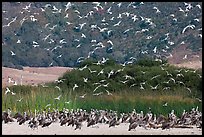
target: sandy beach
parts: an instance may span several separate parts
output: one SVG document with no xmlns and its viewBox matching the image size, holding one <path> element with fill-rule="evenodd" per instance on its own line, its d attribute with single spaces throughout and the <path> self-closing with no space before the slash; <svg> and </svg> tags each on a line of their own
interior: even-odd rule
<svg viewBox="0 0 204 137">
<path fill-rule="evenodd" d="M 108 127 L 108 124 L 103 124 L 99 123 L 96 125 L 92 127 L 86 127 L 87 123 L 86 122 L 82 123 L 82 127 L 83 128 L 74 130 L 75 126 L 74 127 L 68 126 L 60 126 L 60 123 L 53 123 L 48 127 L 38 127 L 38 129 L 33 129 L 29 128 L 27 123 L 20 125 L 16 122 L 6 124 L 2 123 L 2 135 L 202 135 L 202 129 L 196 128 L 197 127 L 189 128 L 173 128 L 165 130 L 160 129 L 162 128 L 156 129 L 145 129 L 142 127 L 138 127 L 134 130 L 128 131 L 128 128 L 129 124 L 127 123 L 122 123 L 119 125 L 115 127 Z"/>
</svg>

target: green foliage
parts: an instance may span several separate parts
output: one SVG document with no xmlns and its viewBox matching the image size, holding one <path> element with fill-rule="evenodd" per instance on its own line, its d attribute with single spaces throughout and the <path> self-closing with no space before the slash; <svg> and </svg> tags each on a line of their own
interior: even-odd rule
<svg viewBox="0 0 204 137">
<path fill-rule="evenodd" d="M 98 62 L 88 60 L 83 62 L 80 68 L 76 68 L 70 72 L 65 73 L 60 79 L 64 81 L 61 83 L 47 83 L 47 87 L 37 86 L 39 87 L 25 86 L 13 86 L 9 89 L 17 94 L 13 96 L 9 93 L 5 95 L 5 88 L 2 92 L 2 106 L 3 110 L 9 107 L 14 111 L 31 111 L 44 109 L 47 104 L 51 104 L 50 108 L 55 108 L 64 109 L 62 108 L 75 109 L 80 108 L 90 110 L 91 108 L 100 109 L 109 109 L 116 110 L 119 112 L 129 112 L 134 108 L 138 111 L 148 112 L 148 107 L 151 107 L 152 111 L 157 114 L 168 114 L 173 108 L 178 114 L 182 113 L 183 109 L 188 110 L 194 107 L 199 106 L 201 109 L 202 103 L 195 99 L 197 97 L 202 99 L 202 84 L 201 71 L 195 71 L 191 69 L 177 68 L 173 66 L 154 64 L 156 62 L 148 60 L 148 65 L 145 66 L 136 64 L 129 64 L 124 67 L 110 60 L 103 64 L 94 64 Z M 157 89 L 153 90 L 151 86 L 159 85 Z M 81 99 L 79 96 L 85 94 L 87 94 L 85 98 Z M 73 88 L 76 83 L 79 87 L 73 91 Z M 161 107 L 166 102 L 168 102 L 168 107 Z M 102 92 L 102 95 L 98 96 L 92 94 Z M 53 99 L 59 96 L 61 95 L 60 101 Z M 143 82 L 145 82 L 144 89 L 140 89 Z M 23 98 L 22 102 L 16 102 L 19 98 Z M 84 78 L 88 78 L 88 82 L 84 82 Z M 55 86 L 58 86 L 62 89 L 59 91 Z M 103 69 L 103 75 L 98 73 Z M 107 95 L 108 90 L 113 95 Z M 170 89 L 164 90 L 165 87 L 170 87 Z M 191 88 L 191 93 L 186 89 Z M 183 77 L 177 75 L 179 74 L 185 75 Z M 115 73 L 108 75 L 111 71 Z M 67 101 L 72 101 L 68 104 L 66 104 Z M 167 72 L 172 75 L 172 76 L 167 75 Z M 184 85 L 179 83 L 179 81 L 184 83 Z M 158 77 L 153 79 L 152 78 L 158 75 Z M 96 87 L 100 85 L 101 85 L 97 90 Z M 145 61 L 137 61 L 141 63 Z M 171 78 L 175 79 L 175 83 L 172 79 Z M 128 81 L 125 83 L 121 82 Z M 164 70 L 161 69 L 162 66 Z"/>
</svg>

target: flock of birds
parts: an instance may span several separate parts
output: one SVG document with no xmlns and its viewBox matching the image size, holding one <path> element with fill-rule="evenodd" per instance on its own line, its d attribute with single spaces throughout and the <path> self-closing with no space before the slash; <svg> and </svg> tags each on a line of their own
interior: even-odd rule
<svg viewBox="0 0 204 137">
<path fill-rule="evenodd" d="M 26 41 L 17 35 L 18 31 L 13 34 L 16 40 L 17 41 L 12 41 L 18 46 L 30 43 L 26 46 L 33 48 L 27 49 L 39 48 L 55 55 L 52 61 L 46 66 L 52 66 L 56 65 L 56 60 L 66 58 L 63 49 L 74 46 L 76 49 L 74 52 L 81 52 L 83 48 L 83 55 L 76 58 L 76 63 L 79 63 L 87 59 L 105 51 L 109 52 L 115 50 L 123 51 L 131 54 L 135 56 L 139 54 L 146 55 L 151 54 L 159 56 L 163 55 L 167 58 L 171 58 L 173 56 L 169 51 L 177 45 L 181 45 L 185 44 L 189 45 L 189 41 L 183 40 L 180 42 L 175 42 L 175 35 L 167 31 L 163 32 L 159 32 L 161 37 L 152 33 L 157 30 L 161 26 L 153 18 L 136 11 L 139 9 L 148 4 L 143 2 L 138 3 L 134 2 L 82 2 L 78 3 L 68 2 L 64 5 L 60 6 L 55 3 L 47 3 L 38 9 L 34 8 L 37 3 L 30 3 L 21 9 L 19 9 L 19 13 L 15 13 L 16 16 L 12 17 L 6 17 L 7 13 L 11 12 L 3 8 L 2 14 L 3 18 L 2 19 L 3 25 L 2 27 L 3 31 L 10 30 L 9 27 L 13 28 L 13 24 L 22 26 L 28 22 L 39 23 L 44 25 L 41 29 L 42 34 L 39 34 L 38 38 L 33 37 L 31 41 Z M 190 29 L 196 32 L 196 37 L 202 38 L 202 26 L 199 28 L 201 21 L 200 13 L 202 9 L 202 5 L 195 3 L 188 3 L 184 2 L 179 4 L 177 11 L 174 13 L 169 13 L 169 15 L 165 15 L 165 19 L 170 20 L 167 22 L 174 22 L 178 23 L 182 22 L 183 18 L 187 19 L 193 10 L 198 11 L 197 18 L 188 19 L 190 23 L 182 28 L 181 32 L 179 32 L 181 35 L 186 34 L 187 36 Z M 142 45 L 138 50 L 138 46 L 134 50 L 128 51 L 124 50 L 123 44 L 132 41 L 138 44 L 137 41 L 134 41 L 135 37 L 139 37 L 143 41 L 151 41 L 154 39 L 158 39 L 160 43 L 165 42 L 161 46 L 148 44 Z M 43 15 L 50 14 L 54 17 L 60 17 L 63 23 L 60 24 L 52 22 L 45 23 Z M 151 14 L 156 14 L 156 16 L 163 16 L 163 14 L 167 14 L 165 9 L 160 9 L 155 5 L 159 3 L 152 4 L 151 2 L 152 7 L 150 6 L 150 11 L 152 10 Z M 61 36 L 57 36 L 53 33 L 63 25 L 63 28 L 60 32 Z M 18 56 L 13 48 L 10 48 L 10 53 L 12 57 Z M 142 23 L 147 24 L 147 27 L 138 28 L 138 24 Z M 82 12 L 85 6 L 89 11 L 86 13 Z M 7 45 L 6 39 L 3 40 L 3 45 Z M 70 36 L 69 38 L 65 37 L 61 34 L 65 34 Z M 186 53 L 183 58 L 186 60 L 188 58 Z M 17 2 L 16 5 L 20 7 L 21 2 Z M 115 38 L 117 38 L 121 37 L 118 42 Z M 153 50 L 147 47 L 152 47 Z M 78 56 L 82 54 L 77 53 Z M 127 20 L 129 25 L 126 24 Z M 174 31 L 180 31 L 179 29 Z M 103 55 L 106 56 L 105 52 Z"/>
<path fill-rule="evenodd" d="M 38 129 L 38 127 L 43 127 L 41 128 L 52 126 L 52 123 L 57 123 L 61 126 L 65 126 L 69 127 L 70 126 L 75 129 L 73 130 L 80 129 L 84 126 L 91 127 L 89 128 L 99 127 L 100 124 L 106 124 L 109 128 L 118 126 L 122 123 L 126 123 L 128 131 L 134 130 L 138 127 L 142 127 L 147 130 L 152 128 L 155 129 L 162 128 L 162 130 L 166 129 L 175 128 L 193 128 L 194 125 L 198 128 L 202 128 L 202 112 L 199 111 L 197 106 L 196 110 L 194 107 L 191 111 L 187 112 L 184 110 L 181 116 L 176 116 L 173 109 L 167 116 L 161 115 L 157 116 L 151 112 L 151 108 L 149 108 L 149 112 L 145 114 L 143 112 L 137 113 L 135 109 L 129 113 L 122 113 L 118 114 L 117 111 L 109 110 L 103 110 L 91 109 L 90 113 L 85 110 L 80 109 L 74 110 L 73 109 L 69 110 L 64 108 L 63 110 L 54 109 L 54 107 L 52 112 L 50 109 L 39 112 L 35 110 L 35 112 L 29 115 L 25 112 L 22 114 L 18 112 L 11 116 L 11 110 L 6 111 L 2 112 L 2 123 L 18 122 L 19 125 L 26 124 L 32 129 Z"/>
<path fill-rule="evenodd" d="M 148 44 L 129 52 L 133 55 L 139 54 L 146 55 L 151 53 L 156 56 L 155 61 L 161 61 L 163 53 L 167 59 L 174 56 L 168 51 L 177 45 L 189 44 L 190 42 L 186 40 L 176 41 L 173 35 L 168 31 L 158 32 L 163 34 L 159 36 L 153 33 L 160 26 L 157 21 L 141 13 L 137 13 L 137 9 L 149 3 L 140 2 L 136 7 L 135 2 L 82 2 L 81 4 L 91 10 L 84 14 L 79 7 L 77 9 L 77 3 L 68 2 L 61 8 L 52 3 L 47 4 L 35 11 L 34 3 L 30 3 L 24 7 L 13 17 L 6 17 L 8 10 L 2 9 L 2 27 L 3 31 L 10 30 L 14 24 L 22 26 L 29 22 L 38 23 L 43 24 L 42 28 L 43 32 L 38 38 L 34 38 L 29 42 L 32 48 L 39 48 L 56 56 L 47 66 L 54 66 L 56 62 L 53 60 L 58 60 L 66 57 L 65 52 L 62 50 L 68 46 L 74 46 L 76 53 L 80 49 L 84 49 L 83 56 L 76 57 L 76 62 L 80 63 L 89 58 L 101 52 L 108 51 L 108 52 L 119 49 L 124 52 L 129 49 L 120 46 L 128 42 L 134 41 L 135 37 L 141 37 L 142 40 L 149 41 L 157 38 L 160 43 L 165 42 L 162 46 L 155 45 L 151 45 L 152 49 L 148 49 Z M 11 111 L 2 112 L 2 122 L 6 123 L 18 121 L 19 125 L 26 124 L 32 129 L 47 127 L 52 126 L 52 123 L 59 123 L 60 126 L 72 126 L 75 130 L 80 129 L 84 126 L 91 127 L 98 126 L 99 123 L 108 124 L 110 128 L 114 126 L 118 126 L 122 123 L 127 123 L 128 127 L 128 131 L 135 129 L 140 126 L 146 129 L 152 128 L 156 129 L 160 128 L 165 129 L 180 127 L 189 128 L 189 125 L 195 125 L 202 129 L 202 113 L 198 111 L 198 108 L 194 108 L 189 112 L 184 111 L 180 118 L 174 114 L 174 110 L 166 117 L 162 115 L 157 116 L 150 111 L 144 115 L 142 110 L 139 114 L 134 110 L 130 113 L 122 113 L 118 115 L 117 111 L 107 110 L 92 110 L 88 112 L 82 109 L 74 110 L 63 109 L 62 111 L 53 108 L 53 111 L 49 110 L 40 112 L 35 111 L 35 113 L 28 115 L 25 111 L 23 115 L 19 112 L 12 116 Z M 112 77 L 123 71 L 127 65 L 134 63 L 137 58 L 132 56 L 121 64 L 122 69 L 114 70 L 107 72 L 103 69 L 99 71 L 93 70 L 87 65 L 77 70 L 82 71 L 88 69 L 91 75 L 99 76 L 105 74 L 107 79 L 102 79 L 95 83 L 91 83 L 94 87 L 93 96 L 99 96 L 104 93 L 96 91 L 103 87 L 109 96 L 113 94 L 107 88 L 111 85 L 107 81 Z M 156 91 L 161 85 L 165 84 L 164 90 L 172 90 L 168 84 L 179 84 L 185 87 L 191 94 L 191 89 L 185 85 L 183 81 L 176 79 L 181 79 L 191 70 L 178 69 L 175 77 L 165 69 L 165 64 L 160 66 L 162 72 L 166 73 L 168 80 L 156 85 L 150 85 L 147 80 L 140 83 L 134 83 L 129 86 L 131 88 L 137 86 L 142 90 L 148 87 Z M 182 18 L 178 17 L 181 13 L 183 18 L 187 18 L 191 11 L 195 9 L 201 12 L 202 8 L 200 4 L 190 3 L 183 2 L 183 6 L 178 6 L 178 12 L 166 15 L 170 22 L 178 23 L 182 22 Z M 202 26 L 197 25 L 203 20 L 198 14 L 198 18 L 194 18 L 185 26 L 184 24 L 181 31 L 179 30 L 180 35 L 187 35 L 191 30 L 197 33 L 195 37 L 202 39 Z M 61 27 L 58 23 L 46 22 L 41 17 L 47 13 L 61 17 L 65 20 L 65 28 L 59 32 L 71 36 L 68 38 L 55 36 L 54 32 Z M 16 46 L 25 45 L 27 42 L 15 33 L 13 33 Z M 155 14 L 158 16 L 165 14 L 165 9 L 160 9 L 153 4 L 151 14 Z M 119 82 L 123 84 L 127 84 L 132 81 L 134 81 L 134 77 L 125 74 Z M 8 51 L 12 57 L 20 56 L 14 49 L 16 48 L 10 48 Z M 109 59 L 104 57 L 94 65 L 103 65 Z M 17 94 L 6 87 L 5 94 L 14 96 Z M 142 23 L 147 24 L 145 28 L 135 27 L 135 23 L 140 24 Z M 151 77 L 150 82 L 162 76 L 158 74 Z M 85 84 L 89 82 L 89 78 L 83 77 L 82 80 Z M 80 87 L 76 82 L 72 88 L 73 91 Z M 191 56 L 187 54 L 182 57 L 183 60 L 187 60 Z M 17 83 L 9 77 L 8 82 L 17 85 Z M 55 81 L 57 83 L 63 83 L 63 78 Z M 2 45 L 8 45 L 5 39 L 3 39 Z M 87 93 L 79 96 L 82 99 L 86 97 Z M 60 100 L 62 95 L 60 95 L 54 100 Z M 140 71 L 144 76 L 148 72 Z M 114 40 L 117 37 L 121 37 L 119 41 Z M 70 34 L 70 30 L 74 30 L 74 34 Z M 58 85 L 54 88 L 61 90 Z M 21 98 L 16 101 L 21 102 L 23 98 Z M 127 21 L 132 23 L 127 26 Z M 16 4 L 22 4 L 20 1 Z M 200 79 L 201 75 L 197 74 Z M 191 72 L 196 73 L 196 70 Z M 167 103 L 163 105 L 168 106 Z"/>
<path fill-rule="evenodd" d="M 183 68 L 173 70 L 172 74 L 165 68 L 167 64 L 168 63 L 164 63 L 160 65 L 160 71 L 158 74 L 154 74 L 150 79 L 146 79 L 145 77 L 149 77 L 150 74 L 146 71 L 142 70 L 135 75 L 131 75 L 125 74 L 123 76 L 119 75 L 121 73 L 126 69 L 127 65 L 131 65 L 133 63 L 134 59 L 133 57 L 131 61 L 127 61 L 123 64 L 121 64 L 122 68 L 120 68 L 107 71 L 105 68 L 101 68 L 101 70 L 91 70 L 92 68 L 87 65 L 84 66 L 80 68 L 75 69 L 84 73 L 90 73 L 90 75 L 97 77 L 104 75 L 103 79 L 98 78 L 100 79 L 99 80 L 94 82 L 87 77 L 82 77 L 77 80 L 73 85 L 69 85 L 69 87 L 72 87 L 72 91 L 74 91 L 81 87 L 88 86 L 92 88 L 93 88 L 92 95 L 95 96 L 100 96 L 104 94 L 105 91 L 108 96 L 113 96 L 111 85 L 112 87 L 110 80 L 118 75 L 120 76 L 120 78 L 117 82 L 125 86 L 129 86 L 130 90 L 132 88 L 139 90 L 151 89 L 153 91 L 161 90 L 164 91 L 169 91 L 173 90 L 172 87 L 177 86 L 183 87 L 186 91 L 188 94 L 192 94 L 191 88 L 186 85 L 185 75 L 186 77 L 187 73 L 192 73 L 192 74 L 200 79 L 202 79 L 202 75 L 198 73 L 197 74 L 197 70 L 191 70 Z M 61 78 L 61 79 L 54 80 L 56 85 L 54 88 L 60 91 L 62 91 L 61 86 L 66 80 L 65 78 Z M 102 66 L 110 59 L 106 58 L 102 58 L 104 59 L 98 61 L 98 62 L 92 64 L 92 65 L 101 66 Z M 10 90 L 7 86 L 4 94 L 7 95 L 11 94 L 9 95 L 15 96 L 16 94 L 15 92 Z M 150 84 L 157 79 L 162 82 L 157 83 L 154 85 Z M 86 97 L 87 93 L 82 94 L 84 95 L 79 95 L 79 98 L 83 99 Z M 139 81 L 135 79 L 142 74 L 143 78 L 143 79 Z M 40 84 L 36 86 L 41 86 L 44 88 L 50 87 L 44 84 Z M 54 100 L 59 100 L 62 95 L 58 95 L 60 96 L 54 98 Z M 197 97 L 195 99 L 200 102 L 203 100 Z M 162 81 L 161 81 L 161 77 L 167 77 Z M 12 83 L 10 78 L 9 78 L 7 82 Z M 19 102 L 23 99 L 21 98 L 16 100 Z M 162 60 L 158 60 L 161 61 L 162 63 Z"/>
</svg>

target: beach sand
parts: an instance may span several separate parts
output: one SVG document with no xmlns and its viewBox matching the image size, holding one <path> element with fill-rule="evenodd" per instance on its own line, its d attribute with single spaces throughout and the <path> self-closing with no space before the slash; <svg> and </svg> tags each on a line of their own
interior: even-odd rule
<svg viewBox="0 0 204 137">
<path fill-rule="evenodd" d="M 196 128 L 197 127 L 189 128 L 174 128 L 162 130 L 161 128 L 157 129 L 147 129 L 147 130 L 142 127 L 138 127 L 134 130 L 128 131 L 128 129 L 129 123 L 122 123 L 119 125 L 115 127 L 108 127 L 108 124 L 104 124 L 98 123 L 99 124 L 92 126 L 94 127 L 86 127 L 87 123 L 86 122 L 82 123 L 82 127 L 83 128 L 74 130 L 75 126 L 74 127 L 68 126 L 60 126 L 60 123 L 52 123 L 49 127 L 45 127 L 43 128 L 39 126 L 38 129 L 33 129 L 29 128 L 27 122 L 23 125 L 18 125 L 18 123 L 16 122 L 11 122 L 13 123 L 8 123 L 6 124 L 2 123 L 2 135 L 202 135 L 202 129 Z"/>
</svg>

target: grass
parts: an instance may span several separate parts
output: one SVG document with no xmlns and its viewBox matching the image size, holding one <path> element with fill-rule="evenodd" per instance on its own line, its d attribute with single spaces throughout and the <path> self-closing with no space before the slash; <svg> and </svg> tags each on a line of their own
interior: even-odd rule
<svg viewBox="0 0 204 137">
<path fill-rule="evenodd" d="M 5 110 L 10 107 L 15 112 L 19 111 L 21 112 L 25 111 L 34 112 L 35 109 L 41 111 L 49 104 L 51 105 L 50 108 L 57 108 L 60 110 L 64 108 L 73 109 L 79 108 L 88 110 L 95 109 L 111 109 L 120 112 L 129 112 L 133 110 L 148 112 L 150 107 L 153 113 L 167 115 L 173 108 L 176 114 L 181 114 L 184 109 L 187 111 L 197 106 L 202 110 L 202 103 L 198 101 L 194 98 L 202 96 L 202 79 L 198 76 L 203 74 L 199 71 L 195 72 L 190 69 L 180 69 L 168 65 L 164 66 L 165 71 L 162 71 L 158 63 L 154 61 L 142 61 L 137 64 L 132 65 L 128 65 L 120 72 L 108 78 L 106 77 L 111 70 L 117 71 L 123 67 L 113 62 L 108 61 L 103 65 L 95 65 L 90 61 L 82 65 L 81 68 L 88 64 L 91 70 L 96 70 L 97 74 L 91 74 L 88 69 L 81 70 L 77 69 L 63 75 L 60 79 L 64 79 L 63 83 L 47 83 L 48 87 L 44 87 L 40 86 L 36 87 L 28 86 L 15 86 L 9 87 L 11 91 L 16 92 L 15 97 L 10 94 L 5 95 L 5 89 L 3 89 L 2 96 L 2 109 Z M 103 92 L 103 94 L 99 96 L 93 96 L 93 90 L 97 87 L 92 84 L 105 79 L 104 84 L 110 83 L 107 88 L 101 87 L 96 90 L 95 93 L 99 92 Z M 167 77 L 166 71 L 172 74 L 171 79 L 172 77 L 176 80 L 184 83 L 183 85 L 172 81 L 168 75 Z M 119 81 L 124 81 L 126 75 L 130 76 L 134 79 L 128 79 L 127 84 L 123 84 Z M 149 85 L 155 85 L 159 84 L 158 90 L 152 90 Z M 147 82 L 144 86 L 145 90 L 140 90 L 140 83 L 145 81 Z M 73 92 L 72 88 L 76 82 L 79 87 Z M 113 93 L 113 96 L 108 96 L 105 90 L 108 90 Z M 178 71 L 184 75 L 183 77 L 177 77 Z M 84 99 L 78 98 L 85 93 L 87 94 Z M 153 80 L 152 77 L 159 74 L 161 76 Z M 163 90 L 163 88 L 168 86 L 172 90 Z M 104 70 L 104 74 L 97 75 L 102 69 Z M 167 107 L 162 107 L 165 102 L 169 103 Z M 83 78 L 88 78 L 88 82 L 84 83 Z M 61 95 L 60 100 L 55 100 L 59 95 Z M 21 102 L 17 102 L 17 99 L 20 99 L 23 98 Z M 187 87 L 191 89 L 191 93 L 186 89 Z M 58 86 L 62 89 L 60 90 L 54 87 Z M 135 86 L 131 87 L 132 84 L 136 84 Z M 144 75 L 141 71 L 145 71 Z M 163 83 L 168 81 L 170 83 Z M 64 103 L 68 101 L 71 103 Z"/>
<path fill-rule="evenodd" d="M 148 112 L 150 107 L 152 112 L 156 114 L 160 114 L 167 115 L 173 108 L 176 114 L 181 114 L 185 110 L 189 110 L 197 106 L 202 110 L 202 104 L 189 96 L 183 92 L 175 92 L 177 91 L 168 92 L 142 91 L 126 90 L 115 93 L 113 93 L 113 96 L 108 96 L 106 92 L 99 96 L 93 96 L 92 93 L 87 93 L 84 99 L 78 98 L 85 93 L 85 91 L 73 92 L 72 89 L 67 89 L 60 92 L 58 89 L 52 88 L 34 87 L 28 86 L 14 86 L 10 87 L 11 91 L 17 92 L 15 96 L 13 96 L 9 93 L 5 96 L 5 89 L 3 89 L 2 96 L 2 110 L 5 110 L 10 107 L 13 113 L 18 112 L 23 112 L 25 111 L 30 112 L 34 112 L 35 109 L 41 111 L 45 109 L 46 105 L 51 104 L 50 108 L 57 108 L 61 111 L 63 108 L 72 109 L 76 109 L 78 108 L 85 109 L 88 111 L 92 109 L 103 109 L 114 110 L 118 112 L 131 112 L 134 108 L 138 112 L 143 111 L 144 113 Z M 62 95 L 59 101 L 53 98 L 59 97 L 57 96 Z M 163 104 L 167 102 L 168 103 L 168 107 L 164 107 Z M 23 98 L 21 102 L 16 101 L 21 98 Z M 68 104 L 64 102 L 70 101 L 71 102 Z"/>
</svg>

